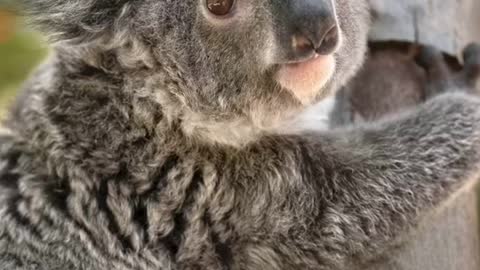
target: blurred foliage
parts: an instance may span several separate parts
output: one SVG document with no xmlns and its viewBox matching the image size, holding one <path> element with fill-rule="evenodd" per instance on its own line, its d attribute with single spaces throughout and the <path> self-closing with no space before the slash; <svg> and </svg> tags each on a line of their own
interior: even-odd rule
<svg viewBox="0 0 480 270">
<path fill-rule="evenodd" d="M 13 98 L 16 92 L 26 78 L 35 67 L 46 55 L 46 47 L 37 34 L 30 31 L 25 27 L 21 19 L 17 18 L 12 14 L 0 9 L 0 115 L 2 115 L 7 107 L 7 105 Z"/>
</svg>

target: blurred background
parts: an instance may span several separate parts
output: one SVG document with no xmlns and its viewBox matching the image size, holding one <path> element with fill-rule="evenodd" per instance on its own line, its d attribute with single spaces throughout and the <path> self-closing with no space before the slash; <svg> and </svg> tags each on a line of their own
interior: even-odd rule
<svg viewBox="0 0 480 270">
<path fill-rule="evenodd" d="M 6 110 L 14 98 L 16 93 L 25 79 L 47 54 L 47 47 L 38 34 L 28 29 L 23 19 L 16 15 L 5 7 L 1 5 L 1 0 L 0 1 L 0 119 L 4 116 Z"/>
</svg>

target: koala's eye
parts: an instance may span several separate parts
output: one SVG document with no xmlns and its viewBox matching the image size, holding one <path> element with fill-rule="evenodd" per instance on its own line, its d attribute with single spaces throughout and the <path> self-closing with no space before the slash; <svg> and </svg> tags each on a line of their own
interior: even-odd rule
<svg viewBox="0 0 480 270">
<path fill-rule="evenodd" d="M 217 16 L 224 16 L 228 14 L 229 14 L 233 7 L 234 3 L 235 0 L 206 0 L 208 10 L 213 14 Z"/>
</svg>

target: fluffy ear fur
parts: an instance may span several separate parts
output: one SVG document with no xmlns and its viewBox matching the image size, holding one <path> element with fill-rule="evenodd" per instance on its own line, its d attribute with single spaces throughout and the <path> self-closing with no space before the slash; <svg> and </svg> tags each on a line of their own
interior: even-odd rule
<svg viewBox="0 0 480 270">
<path fill-rule="evenodd" d="M 77 44 L 113 38 L 119 34 L 124 33 L 129 29 L 127 18 L 134 12 L 130 0 L 25 0 L 21 0 L 21 4 L 20 8 L 31 20 L 33 26 L 48 34 L 55 41 L 66 41 Z"/>
</svg>

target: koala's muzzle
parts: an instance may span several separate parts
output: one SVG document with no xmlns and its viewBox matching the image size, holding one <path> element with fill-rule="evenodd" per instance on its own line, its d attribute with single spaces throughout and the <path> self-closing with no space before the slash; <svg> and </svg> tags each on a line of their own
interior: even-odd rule
<svg viewBox="0 0 480 270">
<path fill-rule="evenodd" d="M 279 23 L 284 26 L 280 29 L 279 37 L 279 41 L 283 43 L 284 54 L 288 61 L 292 61 L 299 60 L 310 57 L 316 54 L 321 55 L 327 55 L 334 52 L 339 42 L 339 29 L 334 6 L 332 0 L 290 0 L 280 6 L 280 14 Z"/>
<path fill-rule="evenodd" d="M 333 75 L 336 67 L 334 53 L 337 49 L 340 39 L 340 32 L 336 16 L 334 4 L 331 0 L 286 0 L 284 1 L 277 1 L 276 5 L 278 17 L 275 25 L 276 37 L 276 62 L 279 66 L 279 70 L 276 74 L 276 81 L 284 88 L 290 90 L 293 95 L 301 102 L 306 104 L 315 99 L 315 98 Z"/>
</svg>

